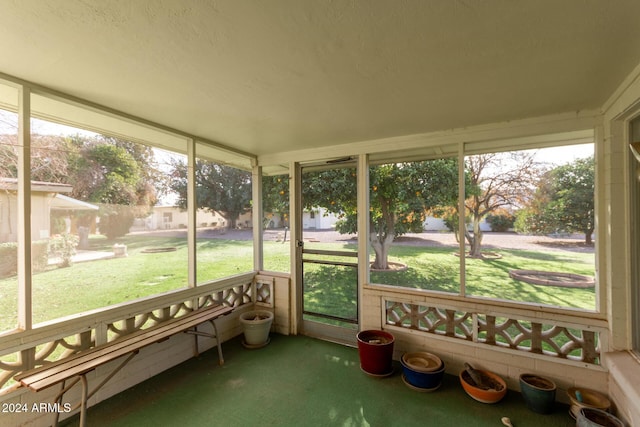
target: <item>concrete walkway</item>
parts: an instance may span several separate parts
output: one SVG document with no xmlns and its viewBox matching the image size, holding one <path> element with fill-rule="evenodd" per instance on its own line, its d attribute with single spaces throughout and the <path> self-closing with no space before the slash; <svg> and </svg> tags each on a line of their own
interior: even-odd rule
<svg viewBox="0 0 640 427">
<path fill-rule="evenodd" d="M 75 255 L 72 258 L 72 263 L 76 263 L 89 261 L 93 261 L 97 260 L 114 258 L 115 256 L 114 252 L 81 250 L 77 250 Z M 48 265 L 56 265 L 61 263 L 61 259 L 58 257 L 54 257 L 48 259 Z"/>
</svg>

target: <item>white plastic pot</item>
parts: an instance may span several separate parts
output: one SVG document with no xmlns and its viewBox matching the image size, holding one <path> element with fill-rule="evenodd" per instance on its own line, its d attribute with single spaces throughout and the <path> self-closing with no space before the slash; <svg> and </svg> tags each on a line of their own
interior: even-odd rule
<svg viewBox="0 0 640 427">
<path fill-rule="evenodd" d="M 272 312 L 265 310 L 257 310 L 246 312 L 240 315 L 240 322 L 243 326 L 244 340 L 244 344 L 249 347 L 260 347 L 266 345 L 269 341 L 269 335 L 274 316 Z"/>
</svg>

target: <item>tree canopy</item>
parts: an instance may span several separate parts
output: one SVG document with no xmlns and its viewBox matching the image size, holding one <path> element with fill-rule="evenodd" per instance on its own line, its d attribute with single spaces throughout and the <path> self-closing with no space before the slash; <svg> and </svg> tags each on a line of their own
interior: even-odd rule
<svg viewBox="0 0 640 427">
<path fill-rule="evenodd" d="M 458 168 L 456 159 L 438 159 L 418 162 L 392 163 L 371 167 L 369 171 L 370 187 L 370 217 L 371 225 L 370 242 L 375 253 L 374 269 L 388 269 L 388 249 L 395 238 L 409 232 L 418 232 L 422 231 L 427 209 L 440 205 L 454 205 L 457 197 Z M 303 204 L 306 209 L 321 207 L 339 216 L 339 220 L 336 224 L 336 230 L 342 233 L 355 233 L 357 229 L 357 199 L 356 170 L 352 168 L 340 168 L 323 171 L 306 173 L 303 179 Z"/>
<path fill-rule="evenodd" d="M 235 228 L 240 215 L 249 211 L 251 207 L 251 177 L 250 173 L 236 168 L 204 160 L 197 160 L 195 169 L 196 191 L 196 207 L 212 212 L 218 212 L 225 220 L 228 228 Z M 171 179 L 169 186 L 178 196 L 177 204 L 183 208 L 187 208 L 187 165 L 183 159 L 174 159 L 172 166 Z"/>
<path fill-rule="evenodd" d="M 548 234 L 560 232 L 581 233 L 585 234 L 585 244 L 592 244 L 592 235 L 595 227 L 594 206 L 595 174 L 595 167 L 594 156 L 576 160 L 570 163 L 556 167 L 543 174 L 538 184 L 533 198 L 529 204 L 518 213 L 516 227 L 518 231 L 535 234 Z"/>
<path fill-rule="evenodd" d="M 538 174 L 539 166 L 535 160 L 533 152 L 518 151 L 520 152 L 491 153 L 468 156 L 465 160 L 465 168 L 468 180 L 467 191 L 468 196 L 465 201 L 466 214 L 471 218 L 472 232 L 465 228 L 465 237 L 470 247 L 469 256 L 475 258 L 482 258 L 481 248 L 483 232 L 480 226 L 482 220 L 488 215 L 505 208 L 512 208 L 516 206 L 522 206 L 530 197 L 531 191 L 535 186 L 536 178 Z"/>
<path fill-rule="evenodd" d="M 71 197 L 99 205 L 100 231 L 111 239 L 127 234 L 135 218 L 147 216 L 150 209 L 157 201 L 158 190 L 162 188 L 162 176 L 155 163 L 153 149 L 149 146 L 102 135 L 88 136 L 78 134 L 70 136 L 42 135 L 34 134 L 31 139 L 31 181 L 39 181 L 68 184 L 72 186 Z M 0 147 L 0 158 L 2 162 L 0 169 L 0 176 L 17 178 L 18 147 L 16 135 L 3 135 Z"/>
</svg>

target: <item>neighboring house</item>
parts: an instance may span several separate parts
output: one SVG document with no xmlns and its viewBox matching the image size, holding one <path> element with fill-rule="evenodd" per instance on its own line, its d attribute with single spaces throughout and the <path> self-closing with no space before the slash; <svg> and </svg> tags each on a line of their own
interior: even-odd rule
<svg viewBox="0 0 640 427">
<path fill-rule="evenodd" d="M 319 207 L 315 209 L 310 211 L 306 211 L 303 213 L 302 220 L 303 229 L 330 229 L 335 228 L 335 224 L 339 217 L 323 208 Z"/>
<path fill-rule="evenodd" d="M 423 229 L 426 231 L 450 231 L 444 220 L 445 219 L 428 216 L 423 224 Z M 481 220 L 480 227 L 481 231 L 486 232 L 492 231 L 491 225 L 486 221 L 486 217 Z M 472 225 L 468 223 L 467 228 L 470 231 L 472 231 Z"/>
<path fill-rule="evenodd" d="M 157 230 L 186 228 L 188 223 L 188 216 L 187 211 L 177 206 L 155 206 L 150 214 L 147 218 L 135 221 L 131 231 Z M 198 227 L 208 227 L 219 228 L 226 227 L 226 220 L 217 212 L 211 212 L 199 209 L 196 214 L 196 223 Z M 243 228 L 251 226 L 251 212 L 240 216 L 237 222 L 238 226 Z"/>
<path fill-rule="evenodd" d="M 31 196 L 31 230 L 32 240 L 46 239 L 50 237 L 51 223 L 51 210 L 65 210 L 70 212 L 80 210 L 98 210 L 97 206 L 71 198 L 62 194 L 72 192 L 72 185 L 37 181 L 31 181 Z M 0 242 L 17 242 L 17 220 L 18 216 L 17 179 L 0 177 Z"/>
</svg>

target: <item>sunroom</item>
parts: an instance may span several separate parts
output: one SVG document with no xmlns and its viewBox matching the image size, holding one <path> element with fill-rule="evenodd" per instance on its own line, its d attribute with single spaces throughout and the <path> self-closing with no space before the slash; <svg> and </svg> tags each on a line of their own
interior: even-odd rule
<svg viewBox="0 0 640 427">
<path fill-rule="evenodd" d="M 54 402 L 59 386 L 34 393 L 13 379 L 22 373 L 103 346 L 215 304 L 234 309 L 216 321 L 216 338 L 178 334 L 135 352 L 135 357 L 102 364 L 85 375 L 90 385 L 100 385 L 87 401 L 93 406 L 205 351 L 241 337 L 240 315 L 257 308 L 275 313 L 272 334 L 297 335 L 355 347 L 358 330 L 384 330 L 395 336 L 395 361 L 408 351 L 427 351 L 441 356 L 448 374 L 457 375 L 467 362 L 502 375 L 510 389 L 519 391 L 519 375 L 530 371 L 554 380 L 559 401 L 567 404 L 569 387 L 596 389 L 610 398 L 615 414 L 629 425 L 640 425 L 640 247 L 640 161 L 631 148 L 640 138 L 640 2 L 473 2 L 258 1 L 75 2 L 43 1 L 3 2 L 0 17 L 0 289 L 0 425 L 51 425 L 52 411 L 20 411 L 40 402 Z M 62 184 L 70 197 L 99 208 L 53 210 L 45 228 L 36 224 L 35 182 Z M 570 211 L 569 195 L 581 194 L 579 214 Z M 81 398 L 78 385 L 64 395 L 65 402 Z M 76 415 L 76 409 L 59 414 L 63 418 Z"/>
</svg>

